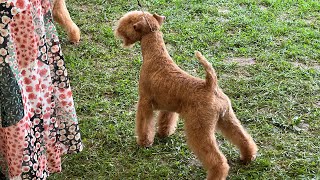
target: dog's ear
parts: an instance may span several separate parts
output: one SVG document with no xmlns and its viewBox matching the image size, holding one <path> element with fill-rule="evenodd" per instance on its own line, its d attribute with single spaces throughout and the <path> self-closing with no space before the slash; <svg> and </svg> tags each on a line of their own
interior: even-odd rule
<svg viewBox="0 0 320 180">
<path fill-rule="evenodd" d="M 133 25 L 134 30 L 138 32 L 141 32 L 143 27 L 143 22 L 141 21 L 138 22 Z"/>
<path fill-rule="evenodd" d="M 162 25 L 165 20 L 165 16 L 160 16 L 157 14 L 153 14 L 153 16 L 158 22 L 160 26 Z"/>
</svg>

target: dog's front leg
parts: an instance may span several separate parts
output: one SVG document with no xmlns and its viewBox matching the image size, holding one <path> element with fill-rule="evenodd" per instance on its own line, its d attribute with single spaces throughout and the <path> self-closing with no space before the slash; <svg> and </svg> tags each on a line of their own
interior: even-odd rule
<svg viewBox="0 0 320 180">
<path fill-rule="evenodd" d="M 65 1 L 66 0 L 54 0 L 53 3 L 53 9 L 52 11 L 54 20 L 62 27 L 64 28 L 68 35 L 69 41 L 73 43 L 78 43 L 80 40 L 80 31 L 78 27 L 72 20 L 66 6 Z"/>
<path fill-rule="evenodd" d="M 138 107 L 136 117 L 136 133 L 138 137 L 137 138 L 137 143 L 141 146 L 145 147 L 149 147 L 152 146 L 154 140 L 155 132 L 155 123 L 153 119 L 153 113 L 152 104 L 148 100 L 140 98 L 138 103 Z"/>
<path fill-rule="evenodd" d="M 160 111 L 158 117 L 158 136 L 162 138 L 167 137 L 171 135 L 175 132 L 177 124 L 178 118 L 178 114 L 174 112 L 164 111 Z"/>
</svg>

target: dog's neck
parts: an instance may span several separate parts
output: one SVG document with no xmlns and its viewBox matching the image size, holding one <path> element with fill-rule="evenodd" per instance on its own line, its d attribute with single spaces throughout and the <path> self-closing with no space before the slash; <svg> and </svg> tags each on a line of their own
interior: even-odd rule
<svg viewBox="0 0 320 180">
<path fill-rule="evenodd" d="M 151 32 L 143 36 L 141 40 L 141 47 L 143 59 L 145 61 L 149 59 L 153 59 L 153 61 L 157 59 L 162 59 L 169 56 L 170 57 L 167 51 L 163 38 L 162 32 L 158 31 L 154 31 L 156 32 Z"/>
</svg>

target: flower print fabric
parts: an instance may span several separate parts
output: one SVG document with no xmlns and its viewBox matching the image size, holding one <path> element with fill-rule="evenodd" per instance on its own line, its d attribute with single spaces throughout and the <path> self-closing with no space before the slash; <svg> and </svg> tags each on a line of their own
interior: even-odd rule
<svg viewBox="0 0 320 180">
<path fill-rule="evenodd" d="M 61 155 L 71 153 L 82 151 L 82 145 L 69 80 L 55 27 L 52 21 L 51 4 L 50 0 L 0 0 L 0 170 L 11 179 L 46 179 L 50 173 L 61 171 Z"/>
</svg>

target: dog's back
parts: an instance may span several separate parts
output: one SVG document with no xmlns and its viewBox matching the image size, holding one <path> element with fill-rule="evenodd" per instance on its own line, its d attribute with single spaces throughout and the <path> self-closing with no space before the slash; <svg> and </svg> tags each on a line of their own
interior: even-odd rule
<svg viewBox="0 0 320 180">
<path fill-rule="evenodd" d="M 203 105 L 213 103 L 215 94 L 221 97 L 217 82 L 217 77 L 215 71 L 212 66 L 200 52 L 196 51 L 195 54 L 199 61 L 203 66 L 206 72 L 206 80 L 192 76 L 184 71 L 176 65 L 169 55 L 168 53 L 162 61 L 161 59 L 153 56 L 154 60 L 149 62 L 144 62 L 141 69 L 139 90 L 141 94 L 149 97 L 152 102 L 154 109 L 159 109 L 181 113 L 187 109 L 183 106 L 199 102 L 201 101 Z M 155 63 L 160 61 L 163 63 Z"/>
</svg>

